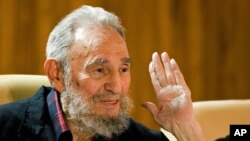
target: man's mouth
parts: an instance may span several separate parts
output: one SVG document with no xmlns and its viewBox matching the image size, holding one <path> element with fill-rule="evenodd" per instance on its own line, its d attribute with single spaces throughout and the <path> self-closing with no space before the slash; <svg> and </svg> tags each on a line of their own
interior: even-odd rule
<svg viewBox="0 0 250 141">
<path fill-rule="evenodd" d="M 114 106 L 118 104 L 120 102 L 117 100 L 102 100 L 99 102 L 106 106 Z"/>
</svg>

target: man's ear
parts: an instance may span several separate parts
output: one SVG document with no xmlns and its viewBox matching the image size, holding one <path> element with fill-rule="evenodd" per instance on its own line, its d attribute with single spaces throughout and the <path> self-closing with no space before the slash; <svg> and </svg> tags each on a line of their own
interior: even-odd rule
<svg viewBox="0 0 250 141">
<path fill-rule="evenodd" d="M 51 84 L 57 91 L 61 93 L 64 89 L 64 87 L 63 72 L 58 62 L 54 59 L 47 59 L 45 63 L 44 64 L 44 70 Z"/>
</svg>

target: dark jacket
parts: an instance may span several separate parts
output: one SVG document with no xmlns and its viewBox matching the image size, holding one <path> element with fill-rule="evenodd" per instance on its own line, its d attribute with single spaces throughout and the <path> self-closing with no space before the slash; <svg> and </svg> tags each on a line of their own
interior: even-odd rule
<svg viewBox="0 0 250 141">
<path fill-rule="evenodd" d="M 24 100 L 17 101 L 9 104 L 0 105 L 0 141 L 56 141 L 56 139 L 52 124 L 48 112 L 48 108 L 46 102 L 46 98 L 48 94 L 51 90 L 51 88 L 45 87 L 41 87 L 38 91 L 32 98 Z M 129 127 L 125 132 L 118 136 L 113 139 L 115 141 L 130 141 L 134 140 L 143 141 L 169 141 L 162 133 L 157 131 L 153 131 L 147 128 L 141 124 L 131 119 Z M 99 138 L 94 141 L 100 141 L 104 140 L 103 138 Z"/>
<path fill-rule="evenodd" d="M 230 136 L 228 134 L 228 136 L 221 138 L 220 138 L 215 141 L 229 141 L 230 139 L 229 138 Z"/>
</svg>

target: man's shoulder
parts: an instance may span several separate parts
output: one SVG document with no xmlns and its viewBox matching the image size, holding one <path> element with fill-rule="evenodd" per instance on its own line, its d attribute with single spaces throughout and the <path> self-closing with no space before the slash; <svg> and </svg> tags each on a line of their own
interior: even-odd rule
<svg viewBox="0 0 250 141">
<path fill-rule="evenodd" d="M 226 137 L 220 138 L 215 141 L 229 141 L 230 140 L 229 137 L 231 136 L 227 135 Z"/>
<path fill-rule="evenodd" d="M 22 117 L 23 117 L 25 109 L 25 105 L 27 105 L 27 103 L 28 99 L 24 99 L 26 100 L 20 100 L 5 104 L 1 105 L 0 106 L 0 122 L 3 122 L 12 120 L 16 121 Z"/>
<path fill-rule="evenodd" d="M 45 87 L 41 87 L 33 97 L 21 100 L 14 101 L 12 102 L 0 105 L 0 120 L 5 119 L 4 117 L 8 118 L 23 117 L 25 112 L 25 109 L 26 111 L 28 107 L 29 109 L 32 104 L 32 107 L 38 107 L 38 105 L 44 105 L 45 103 L 44 98 L 45 100 L 44 95 L 43 93 L 47 93 L 45 92 L 50 90 L 50 89 Z"/>
<path fill-rule="evenodd" d="M 161 132 L 159 131 L 153 130 L 147 127 L 141 123 L 132 119 L 131 118 L 130 123 L 129 129 L 135 132 L 138 132 L 143 134 L 147 134 L 151 135 L 149 134 L 155 135 L 159 135 L 157 136 L 161 135 Z"/>
<path fill-rule="evenodd" d="M 168 141 L 168 140 L 162 132 L 158 131 L 157 131 L 150 129 L 144 125 L 139 122 L 132 119 L 130 119 L 130 124 L 127 131 L 122 135 L 125 139 L 127 135 L 128 136 L 129 136 L 133 138 L 134 139 L 142 140 L 147 141 L 153 141 L 151 140 L 158 141 Z"/>
<path fill-rule="evenodd" d="M 17 135 L 15 133 L 18 129 L 23 119 L 25 112 L 25 106 L 27 102 L 27 100 L 19 100 L 21 101 L 17 101 L 1 105 L 0 106 L 0 140 L 12 140 L 16 139 Z"/>
<path fill-rule="evenodd" d="M 44 87 L 41 87 L 34 96 L 28 99 L 20 100 L 5 104 L 1 105 L 0 106 L 0 140 L 17 140 L 18 137 L 21 133 L 26 136 L 26 133 L 33 133 L 34 129 L 38 131 L 38 130 L 43 129 L 40 127 L 44 125 L 40 124 L 43 123 L 46 118 L 46 117 L 42 116 L 45 115 L 47 111 L 46 108 L 46 93 L 50 90 Z M 27 131 L 30 130 L 32 131 Z"/>
</svg>

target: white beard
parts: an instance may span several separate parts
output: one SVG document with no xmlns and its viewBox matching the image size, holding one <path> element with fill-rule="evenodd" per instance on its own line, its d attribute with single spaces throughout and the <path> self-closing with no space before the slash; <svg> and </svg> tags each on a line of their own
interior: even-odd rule
<svg viewBox="0 0 250 141">
<path fill-rule="evenodd" d="M 92 137 L 96 135 L 99 135 L 104 136 L 109 138 L 113 136 L 112 135 L 116 134 L 116 135 L 121 133 L 125 131 L 128 127 L 129 123 L 129 118 L 128 113 L 132 107 L 132 103 L 131 99 L 127 96 L 124 96 L 124 94 L 114 94 L 117 95 L 120 99 L 121 103 L 121 107 L 118 116 L 112 116 L 114 117 L 97 115 L 94 110 L 94 107 L 98 98 L 98 94 L 92 97 L 91 100 L 87 101 L 84 97 L 85 94 L 78 91 L 71 85 L 68 85 L 67 89 L 60 94 L 62 104 L 62 108 L 68 119 L 73 125 L 79 133 L 83 133 L 87 134 Z M 100 95 L 110 95 L 110 91 L 105 93 Z M 113 92 L 112 95 L 114 95 Z"/>
</svg>

